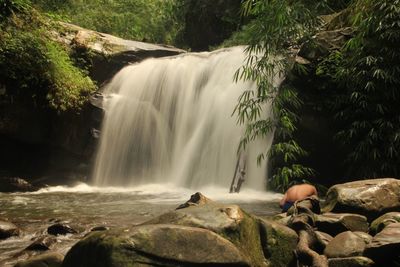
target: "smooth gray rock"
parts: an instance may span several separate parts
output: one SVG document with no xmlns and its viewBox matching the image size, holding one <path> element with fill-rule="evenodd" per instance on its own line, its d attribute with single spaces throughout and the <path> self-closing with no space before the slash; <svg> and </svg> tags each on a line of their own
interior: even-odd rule
<svg viewBox="0 0 400 267">
<path fill-rule="evenodd" d="M 341 258 L 357 256 L 362 256 L 366 246 L 367 242 L 371 240 L 373 237 L 367 238 L 359 235 L 350 231 L 345 232 L 341 233 L 336 236 L 329 242 L 324 251 L 324 255 L 325 255 L 329 258 Z M 368 234 L 363 233 L 366 235 Z"/>
<path fill-rule="evenodd" d="M 323 208 L 323 212 L 330 212 L 353 213 L 361 214 L 367 217 L 371 221 L 388 212 L 400 210 L 400 180 L 392 178 L 382 178 L 380 179 L 375 179 L 356 181 L 333 186 L 328 190 L 325 205 Z"/>
<path fill-rule="evenodd" d="M 324 214 L 316 216 L 315 225 L 318 229 L 318 230 L 329 234 L 335 236 L 341 232 L 350 231 L 355 231 L 368 232 L 368 225 L 367 218 L 361 215 L 348 213 L 324 213 Z"/>
</svg>

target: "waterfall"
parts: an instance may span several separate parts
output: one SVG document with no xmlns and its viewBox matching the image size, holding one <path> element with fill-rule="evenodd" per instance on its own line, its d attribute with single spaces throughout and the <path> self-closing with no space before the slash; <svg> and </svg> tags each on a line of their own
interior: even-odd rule
<svg viewBox="0 0 400 267">
<path fill-rule="evenodd" d="M 234 175 L 237 158 L 237 149 L 245 126 L 237 124 L 237 116 L 232 113 L 240 95 L 245 90 L 255 90 L 255 84 L 251 82 L 233 82 L 234 73 L 244 64 L 245 55 L 241 46 L 212 52 L 190 53 L 173 57 L 153 59 L 148 59 L 138 64 L 127 66 L 119 72 L 105 89 L 104 93 L 108 98 L 105 104 L 106 113 L 101 132 L 100 142 L 93 175 L 95 185 L 103 186 L 134 186 L 149 183 L 168 183 L 183 187 L 196 189 L 206 186 L 222 186 L 228 189 Z M 247 159 L 246 178 L 243 186 L 261 190 L 265 188 L 266 172 L 266 164 L 257 167 L 256 159 L 258 154 L 267 150 L 272 141 L 272 135 L 262 140 L 256 140 L 247 148 L 245 155 Z M 264 114 L 269 114 L 269 106 L 265 106 Z"/>
</svg>

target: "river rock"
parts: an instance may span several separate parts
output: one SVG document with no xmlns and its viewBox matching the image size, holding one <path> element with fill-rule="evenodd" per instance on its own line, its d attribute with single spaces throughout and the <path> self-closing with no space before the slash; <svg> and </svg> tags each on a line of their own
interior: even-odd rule
<svg viewBox="0 0 400 267">
<path fill-rule="evenodd" d="M 206 197 L 201 193 L 199 192 L 194 193 L 196 194 L 191 195 L 190 199 L 186 202 L 185 203 L 180 205 L 175 209 L 179 210 L 178 209 L 186 208 L 190 206 L 204 205 L 205 204 L 212 202 L 212 200 Z"/>
<path fill-rule="evenodd" d="M 270 262 L 270 266 L 281 267 L 292 266 L 296 260 L 294 252 L 296 248 L 298 240 L 298 236 L 296 232 L 288 227 L 272 221 L 266 220 L 261 220 L 260 228 L 260 232 L 261 242 L 265 258 Z"/>
<path fill-rule="evenodd" d="M 186 208 L 175 210 L 161 215 L 144 223 L 145 225 L 154 224 L 170 224 L 195 227 L 206 229 L 214 232 L 226 238 L 236 245 L 244 254 L 247 254 L 252 266 L 263 266 L 265 259 L 261 245 L 260 236 L 260 224 L 259 220 L 246 213 L 238 205 L 228 205 L 215 202 L 211 202 L 206 204 L 198 206 L 190 206 Z"/>
<path fill-rule="evenodd" d="M 159 216 L 144 223 L 145 224 L 172 224 L 196 227 L 207 229 L 219 234 L 223 234 L 230 232 L 237 231 L 241 223 L 245 217 L 250 217 L 242 211 L 238 205 L 227 205 L 216 203 L 208 203 L 208 204 L 197 206 L 191 206 L 166 213 Z"/>
<path fill-rule="evenodd" d="M 333 186 L 328 190 L 325 205 L 323 209 L 324 212 L 341 212 L 356 213 L 364 215 L 371 221 L 383 214 L 393 211 L 400 211 L 400 180 L 392 178 L 382 178 L 380 179 L 375 179 L 356 181 Z"/>
<path fill-rule="evenodd" d="M 127 231 L 111 231 L 95 232 L 90 235 L 73 246 L 66 256 L 62 267 L 77 267 L 81 266 L 90 267 L 104 266 L 102 267 L 125 266 L 191 266 L 195 265 L 204 266 L 216 266 L 220 265 L 235 266 L 250 266 L 249 262 L 231 242 L 209 230 L 192 227 L 173 225 L 158 224 L 160 225 L 144 225 L 135 227 Z"/>
<path fill-rule="evenodd" d="M 392 262 L 396 261 L 400 263 L 400 223 L 392 223 L 387 226 L 381 231 L 373 237 L 372 241 L 367 246 L 365 251 L 365 255 L 381 265 L 378 266 L 393 266 Z"/>
<path fill-rule="evenodd" d="M 368 232 L 368 225 L 367 218 L 364 216 L 356 214 L 344 213 L 326 213 L 321 215 L 317 215 L 316 218 L 315 224 L 318 230 L 329 234 L 335 236 L 341 232 L 350 231 L 355 231 Z"/>
<path fill-rule="evenodd" d="M 21 178 L 15 177 L 2 177 L 4 178 L 0 178 L 0 192 L 29 192 L 34 191 L 39 189 L 25 180 Z"/>
<path fill-rule="evenodd" d="M 49 234 L 57 236 L 58 235 L 74 234 L 79 233 L 74 229 L 72 228 L 68 225 L 64 223 L 57 223 L 48 227 L 47 231 Z"/>
<path fill-rule="evenodd" d="M 332 258 L 328 259 L 328 266 L 331 267 L 370 267 L 374 266 L 375 262 L 370 259 L 366 257 L 360 256 L 355 256 L 357 257 L 337 258 Z"/>
<path fill-rule="evenodd" d="M 326 233 L 319 231 L 315 231 L 316 237 L 318 241 L 318 243 L 321 245 L 321 249 L 324 250 L 329 243 L 333 238 L 332 236 Z"/>
<path fill-rule="evenodd" d="M 57 242 L 57 238 L 56 238 L 52 236 L 42 236 L 37 239 L 24 250 L 26 250 L 41 251 L 48 250 Z"/>
<path fill-rule="evenodd" d="M 367 243 L 371 242 L 372 237 L 366 238 L 367 233 L 362 233 L 365 235 L 358 235 L 357 232 L 346 231 L 346 232 L 341 233 L 334 237 L 331 242 L 329 242 L 324 251 L 324 255 L 325 255 L 329 258 L 341 258 L 357 256 L 362 256 L 365 249 Z"/>
<path fill-rule="evenodd" d="M 50 252 L 46 253 L 34 256 L 24 261 L 20 262 L 15 265 L 15 267 L 61 267 L 64 257 L 63 255 L 58 253 L 53 252 Z"/>
<path fill-rule="evenodd" d="M 392 223 L 400 222 L 400 212 L 390 212 L 388 213 L 387 213 L 374 220 L 371 224 L 370 229 L 370 233 L 373 235 L 377 234 L 379 232 L 388 225 Z"/>
<path fill-rule="evenodd" d="M 12 236 L 18 236 L 20 232 L 19 228 L 11 222 L 5 221 L 0 220 L 0 240 L 8 238 Z"/>
</svg>

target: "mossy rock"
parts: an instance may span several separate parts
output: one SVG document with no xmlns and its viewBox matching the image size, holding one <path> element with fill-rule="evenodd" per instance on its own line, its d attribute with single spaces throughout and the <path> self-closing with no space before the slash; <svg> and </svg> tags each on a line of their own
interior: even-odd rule
<svg viewBox="0 0 400 267">
<path fill-rule="evenodd" d="M 96 232 L 90 235 L 76 244 L 67 254 L 63 263 L 63 267 L 120 267 L 145 266 L 251 266 L 243 255 L 232 243 L 220 236 L 208 230 L 192 227 L 173 225 L 160 224 L 156 225 L 144 225 L 135 227 L 126 231 L 120 230 Z"/>
<path fill-rule="evenodd" d="M 282 267 L 295 266 L 296 260 L 294 251 L 295 251 L 298 241 L 298 236 L 295 231 L 285 226 L 275 222 L 266 220 L 260 220 L 261 231 L 260 232 L 262 244 L 264 255 L 268 260 L 271 266 L 276 267 Z"/>
<path fill-rule="evenodd" d="M 232 242 L 249 260 L 252 266 L 267 266 L 268 263 L 263 254 L 260 235 L 260 223 L 258 219 L 245 212 L 237 205 L 226 205 L 215 202 L 211 202 L 198 206 L 191 206 L 166 213 L 143 224 L 171 224 L 196 227 L 210 230 L 218 234 Z"/>
</svg>

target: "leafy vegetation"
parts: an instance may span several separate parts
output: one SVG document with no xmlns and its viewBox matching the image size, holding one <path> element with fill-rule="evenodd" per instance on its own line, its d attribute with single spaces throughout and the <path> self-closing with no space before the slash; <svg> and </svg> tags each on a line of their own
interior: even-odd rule
<svg viewBox="0 0 400 267">
<path fill-rule="evenodd" d="M 7 95 L 38 107 L 45 108 L 49 107 L 59 111 L 63 111 L 71 109 L 79 109 L 87 99 L 88 94 L 97 87 L 83 71 L 75 67 L 66 49 L 59 44 L 52 40 L 48 28 L 54 27 L 49 20 L 43 17 L 32 8 L 29 1 L 23 0 L 13 1 L 3 0 L 1 5 L 7 8 L 1 13 L 0 34 L 0 70 L 0 84 L 5 86 Z"/>
<path fill-rule="evenodd" d="M 390 176 L 397 177 L 400 173 L 400 111 L 399 107 L 400 99 L 400 48 L 398 44 L 400 40 L 400 1 L 378 0 L 359 0 L 352 5 L 353 25 L 356 30 L 355 35 L 342 50 L 333 52 L 319 67 L 319 74 L 328 78 L 336 89 L 330 96 L 332 101 L 331 110 L 337 119 L 338 131 L 336 136 L 339 142 L 346 146 L 348 152 L 346 156 L 347 175 L 354 177 L 382 177 Z"/>
<path fill-rule="evenodd" d="M 85 1 L 73 0 L 33 0 L 33 3 L 37 5 L 41 10 L 58 16 L 62 19 L 78 25 L 82 27 L 119 36 L 123 38 L 141 41 L 156 43 L 172 44 L 175 40 L 182 29 L 181 14 L 179 10 L 181 7 L 179 1 L 173 0 L 127 0 L 123 1 L 103 0 L 89 0 Z"/>
<path fill-rule="evenodd" d="M 318 94 L 326 96 L 322 103 L 311 103 L 314 107 L 334 117 L 335 141 L 338 146 L 344 147 L 346 162 L 346 175 L 353 177 L 397 176 L 399 172 L 400 137 L 399 84 L 400 67 L 398 42 L 400 37 L 400 1 L 379 0 L 335 1 L 248 1 L 244 2 L 244 14 L 254 18 L 241 33 L 236 34 L 235 38 L 250 45 L 247 50 L 248 56 L 246 64 L 236 75 L 236 79 L 251 80 L 257 82 L 257 92 L 246 91 L 241 97 L 235 111 L 239 117 L 239 122 L 247 124 L 247 131 L 240 145 L 244 146 L 253 139 L 272 133 L 275 128 L 275 142 L 269 152 L 259 156 L 260 160 L 268 155 L 275 165 L 270 184 L 274 189 L 283 190 L 289 186 L 292 180 L 313 176 L 313 170 L 300 164 L 302 158 L 307 157 L 307 152 L 299 145 L 295 134 L 305 92 L 284 82 L 281 87 L 269 78 L 308 71 L 302 68 L 292 69 L 301 66 L 290 61 L 292 56 L 290 51 L 300 43 L 304 43 L 320 26 L 317 15 L 340 10 L 346 7 L 345 21 L 353 21 L 354 37 L 343 48 L 333 51 L 318 64 L 316 74 L 324 80 L 318 85 L 326 91 L 319 89 Z M 272 119 L 264 119 L 262 115 L 268 105 L 272 106 Z"/>
<path fill-rule="evenodd" d="M 314 172 L 309 168 L 297 163 L 298 159 L 306 154 L 293 137 L 298 119 L 296 112 L 301 106 L 301 102 L 295 89 L 285 83 L 282 87 L 275 77 L 285 77 L 291 69 L 293 56 L 290 48 L 296 46 L 314 33 L 319 22 L 315 14 L 321 7 L 318 0 L 311 8 L 301 1 L 283 1 L 279 0 L 263 1 L 253 1 L 249 0 L 244 2 L 244 14 L 255 18 L 247 25 L 245 34 L 249 45 L 245 52 L 248 54 L 245 66 L 236 73 L 235 79 L 256 81 L 257 91 L 246 90 L 241 96 L 235 110 L 238 115 L 239 123 L 247 125 L 246 132 L 241 142 L 241 148 L 256 138 L 265 136 L 275 132 L 275 137 L 279 141 L 272 145 L 271 150 L 259 156 L 259 161 L 268 156 L 273 160 L 281 162 L 281 167 L 276 168 L 269 182 L 272 188 L 283 191 L 287 188 L 292 180 L 296 178 L 305 178 Z M 262 116 L 269 104 L 272 108 L 272 116 L 266 119 Z"/>
</svg>

